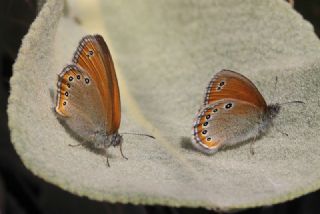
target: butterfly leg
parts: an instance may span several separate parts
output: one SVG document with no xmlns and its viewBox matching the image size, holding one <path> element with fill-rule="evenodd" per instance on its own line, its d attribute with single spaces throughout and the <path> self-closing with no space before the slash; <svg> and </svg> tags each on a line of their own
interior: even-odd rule
<svg viewBox="0 0 320 214">
<path fill-rule="evenodd" d="M 108 150 L 109 145 L 105 144 L 103 144 L 104 148 L 104 152 L 106 152 L 104 154 L 106 158 L 106 163 L 107 167 L 110 167 L 109 161 Z"/>
<path fill-rule="evenodd" d="M 124 155 L 122 149 L 122 143 L 120 143 L 120 152 L 123 158 L 127 160 L 129 159 L 125 156 Z"/>
<path fill-rule="evenodd" d="M 107 167 L 110 167 L 109 160 L 107 153 L 106 151 L 106 163 Z"/>
<path fill-rule="evenodd" d="M 106 147 L 105 151 L 106 163 L 107 167 L 110 167 L 108 154 L 107 149 Z"/>
<path fill-rule="evenodd" d="M 251 155 L 254 155 L 254 150 L 253 145 L 256 140 L 256 135 L 250 143 L 250 151 Z"/>
</svg>

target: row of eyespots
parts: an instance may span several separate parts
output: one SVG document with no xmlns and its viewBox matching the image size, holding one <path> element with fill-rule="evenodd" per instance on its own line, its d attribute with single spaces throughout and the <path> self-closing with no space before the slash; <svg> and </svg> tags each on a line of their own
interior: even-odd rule
<svg viewBox="0 0 320 214">
<path fill-rule="evenodd" d="M 212 87 L 216 79 L 212 79 L 210 82 L 208 87 L 207 88 L 205 96 L 205 100 L 208 100 L 210 97 Z M 207 127 L 209 123 L 208 121 L 211 117 L 213 115 L 209 114 L 205 116 L 206 121 L 203 124 L 203 128 Z M 223 79 L 217 86 L 216 90 L 219 91 L 225 86 L 225 82 Z M 209 130 L 205 129 L 203 130 L 202 130 L 201 134 L 205 136 L 208 132 L 208 131 Z M 225 105 L 225 108 L 228 109 L 232 107 L 232 103 L 229 103 Z M 211 111 L 214 113 L 218 112 L 218 110 L 219 109 L 215 108 Z M 207 141 L 209 142 L 213 140 L 212 139 L 211 137 L 207 137 L 206 140 Z M 201 117 L 203 117 L 204 116 L 206 111 L 200 116 Z M 198 139 L 201 143 L 201 141 L 197 136 L 197 141 Z M 208 104 L 208 101 L 206 101 L 205 104 Z"/>
<path fill-rule="evenodd" d="M 208 122 L 209 120 L 212 116 L 212 112 L 215 113 L 219 110 L 216 108 L 214 108 L 210 114 L 210 112 L 210 111 L 209 112 L 209 115 L 208 113 L 205 117 L 206 120 L 203 124 L 203 126 L 204 128 L 208 126 L 209 122 Z M 208 132 L 208 131 L 209 130 L 206 129 L 202 130 L 201 134 L 204 136 L 206 136 Z M 206 141 L 210 142 L 211 140 L 212 142 L 212 138 L 209 136 L 210 137 L 206 137 Z M 211 110 L 209 109 L 208 110 Z"/>
<path fill-rule="evenodd" d="M 213 115 L 209 114 L 205 116 L 206 120 L 207 121 L 203 123 L 203 127 L 209 126 L 208 125 L 208 121 L 211 117 Z M 215 108 L 211 111 L 214 113 L 215 113 L 219 110 L 216 108 Z"/>
<path fill-rule="evenodd" d="M 69 82 L 71 82 L 75 79 L 74 78 L 73 76 L 69 76 L 68 78 Z M 85 83 L 88 84 L 89 84 L 90 81 L 89 78 L 86 77 L 85 79 Z M 79 81 L 81 79 L 81 75 L 77 74 L 76 77 Z M 67 97 L 69 96 L 69 92 L 67 91 L 63 94 Z M 72 88 L 71 87 L 70 83 L 68 83 L 66 84 L 68 88 Z M 63 103 L 64 107 L 67 103 L 65 100 Z"/>
<path fill-rule="evenodd" d="M 66 84 L 69 89 L 71 87 L 69 83 L 68 82 L 66 83 L 67 82 L 63 79 L 63 75 L 65 74 L 64 72 L 62 76 L 60 73 L 60 78 L 61 78 L 58 83 L 58 87 L 59 99 L 61 99 L 61 98 L 60 97 L 62 93 L 61 90 L 62 90 L 61 86 L 64 84 Z M 67 98 L 69 96 L 69 92 L 67 91 L 65 91 L 64 94 Z M 61 103 L 65 106 L 66 105 L 66 101 L 63 101 L 63 103 Z M 66 72 L 70 71 L 70 68 L 66 71 Z M 62 100 L 64 100 L 64 98 L 62 98 Z M 69 79 L 70 81 L 70 78 Z"/>
<path fill-rule="evenodd" d="M 208 108 L 204 110 L 203 111 L 200 115 L 199 115 L 197 120 L 194 122 L 193 131 L 194 140 L 199 143 L 201 143 L 202 140 L 200 139 L 199 134 L 198 136 L 200 130 L 199 129 L 199 125 L 203 122 L 201 121 L 203 117 L 203 115 L 210 109 Z"/>
<path fill-rule="evenodd" d="M 206 122 L 203 123 L 203 127 L 207 127 L 209 122 L 208 121 L 211 117 L 211 114 L 209 114 L 205 116 L 206 120 Z M 226 109 L 230 109 L 233 105 L 232 103 L 227 103 L 225 106 Z M 205 129 L 201 132 L 204 136 L 208 133 L 207 129 Z M 214 113 L 218 112 L 218 110 L 219 109 L 215 108 L 211 111 Z M 211 141 L 211 138 L 209 137 L 208 136 L 207 141 Z"/>
<path fill-rule="evenodd" d="M 195 141 L 201 144 L 203 144 L 202 142 L 202 138 L 199 137 L 198 132 L 198 128 L 195 127 L 193 135 L 195 140 L 197 140 Z M 207 137 L 206 140 L 207 141 L 209 142 L 213 140 L 212 139 L 211 137 Z M 203 135 L 207 134 L 207 130 L 203 130 L 202 132 L 202 136 Z M 199 120 L 198 122 L 200 122 Z"/>
<path fill-rule="evenodd" d="M 85 83 L 88 84 L 89 84 L 90 80 L 87 76 L 85 79 Z M 74 78 L 73 76 L 69 76 L 68 81 L 69 79 L 69 82 L 72 82 Z M 79 80 L 81 79 L 81 76 L 79 74 L 75 77 Z M 67 84 L 68 88 L 70 88 L 70 84 L 68 83 Z"/>
</svg>

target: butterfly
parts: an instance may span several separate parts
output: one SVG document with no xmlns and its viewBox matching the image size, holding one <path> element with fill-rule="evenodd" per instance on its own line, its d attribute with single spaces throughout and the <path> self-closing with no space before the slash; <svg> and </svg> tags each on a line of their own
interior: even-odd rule
<svg viewBox="0 0 320 214">
<path fill-rule="evenodd" d="M 230 146 L 252 139 L 254 140 L 266 132 L 272 124 L 273 119 L 277 116 L 282 106 L 278 103 L 267 105 L 265 100 L 256 87 L 249 79 L 239 73 L 229 70 L 222 70 L 213 77 L 206 89 L 204 101 L 202 106 L 196 115 L 192 129 L 192 144 L 199 150 L 207 154 L 211 154 L 216 153 L 221 147 Z M 304 103 L 301 101 L 293 101 L 289 103 Z"/>
<path fill-rule="evenodd" d="M 95 148 L 105 149 L 107 160 L 107 165 L 110 166 L 108 161 L 107 148 L 111 146 L 120 146 L 121 156 L 127 159 L 122 152 L 123 137 L 118 132 L 121 119 L 121 113 L 120 94 L 114 64 L 108 47 L 102 36 L 98 35 L 87 35 L 81 39 L 72 60 L 72 64 L 67 65 L 58 76 L 56 105 L 55 110 L 58 116 L 59 120 L 63 122 L 69 130 L 82 140 L 86 142 L 92 142 Z"/>
</svg>

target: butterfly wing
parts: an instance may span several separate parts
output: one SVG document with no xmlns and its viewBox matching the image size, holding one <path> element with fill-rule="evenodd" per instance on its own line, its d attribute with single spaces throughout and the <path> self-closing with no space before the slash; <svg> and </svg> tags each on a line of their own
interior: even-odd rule
<svg viewBox="0 0 320 214">
<path fill-rule="evenodd" d="M 59 75 L 57 99 L 56 107 L 55 109 L 61 120 L 75 133 L 82 138 L 88 140 L 92 139 L 96 133 L 102 133 L 105 129 L 104 117 L 105 112 L 102 105 L 103 101 L 101 96 L 99 94 L 96 84 L 89 75 L 88 75 L 80 68 L 75 65 L 67 65 Z"/>
<path fill-rule="evenodd" d="M 211 103 L 200 110 L 194 122 L 193 133 L 193 143 L 195 147 L 204 152 L 210 154 L 215 153 L 221 146 L 232 145 L 249 139 L 258 135 L 262 124 L 263 126 L 263 112 L 256 106 L 251 103 L 234 99 L 223 99 Z"/>
<path fill-rule="evenodd" d="M 255 86 L 249 79 L 242 75 L 236 72 L 228 70 L 223 70 L 214 75 L 208 86 L 205 94 L 204 105 L 207 105 L 221 99 L 227 98 L 230 99 L 235 99 L 248 102 L 260 108 L 265 111 L 267 107 L 266 103 L 264 99 L 258 90 Z"/>
<path fill-rule="evenodd" d="M 105 112 L 104 115 L 106 130 L 108 134 L 116 133 L 119 128 L 121 117 L 121 111 L 120 96 L 118 84 L 113 61 L 109 50 L 102 36 L 98 35 L 87 35 L 80 41 L 79 46 L 75 53 L 74 57 L 72 61 L 79 67 L 86 71 L 95 83 L 97 87 L 99 93 L 102 98 L 102 105 Z"/>
</svg>

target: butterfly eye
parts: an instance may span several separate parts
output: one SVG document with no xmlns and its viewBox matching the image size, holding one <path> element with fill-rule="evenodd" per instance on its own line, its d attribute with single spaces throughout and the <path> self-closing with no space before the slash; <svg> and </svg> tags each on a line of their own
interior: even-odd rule
<svg viewBox="0 0 320 214">
<path fill-rule="evenodd" d="M 219 91 L 221 90 L 221 87 L 219 85 L 216 90 Z"/>
<path fill-rule="evenodd" d="M 207 120 L 210 119 L 211 116 L 210 115 L 206 115 L 206 118 Z"/>
<path fill-rule="evenodd" d="M 67 82 L 67 87 L 70 88 L 72 86 L 68 83 Z"/>
<path fill-rule="evenodd" d="M 224 86 L 225 82 L 223 81 L 221 81 L 219 85 L 219 86 L 223 87 L 221 86 Z"/>
<path fill-rule="evenodd" d="M 229 103 L 225 105 L 226 110 L 227 109 L 230 109 L 232 107 L 232 103 Z"/>
<path fill-rule="evenodd" d="M 63 103 L 64 107 L 66 105 L 66 101 L 64 101 Z"/>
<path fill-rule="evenodd" d="M 71 76 L 69 77 L 69 81 L 73 81 L 74 78 Z"/>
<path fill-rule="evenodd" d="M 90 81 L 89 78 L 85 78 L 85 83 L 88 84 L 89 84 Z"/>
<path fill-rule="evenodd" d="M 211 141 L 212 139 L 213 138 L 209 137 L 208 136 L 207 141 Z"/>
<path fill-rule="evenodd" d="M 65 96 L 67 96 L 67 98 L 69 94 L 67 90 L 65 93 Z"/>
<path fill-rule="evenodd" d="M 80 75 L 77 75 L 77 79 L 80 80 Z"/>
<path fill-rule="evenodd" d="M 207 134 L 207 130 L 203 130 L 202 133 L 203 135 Z"/>
<path fill-rule="evenodd" d="M 219 110 L 217 109 L 213 109 L 213 112 L 217 112 Z"/>
<path fill-rule="evenodd" d="M 203 125 L 204 127 L 208 125 L 208 122 L 205 122 Z"/>
</svg>

